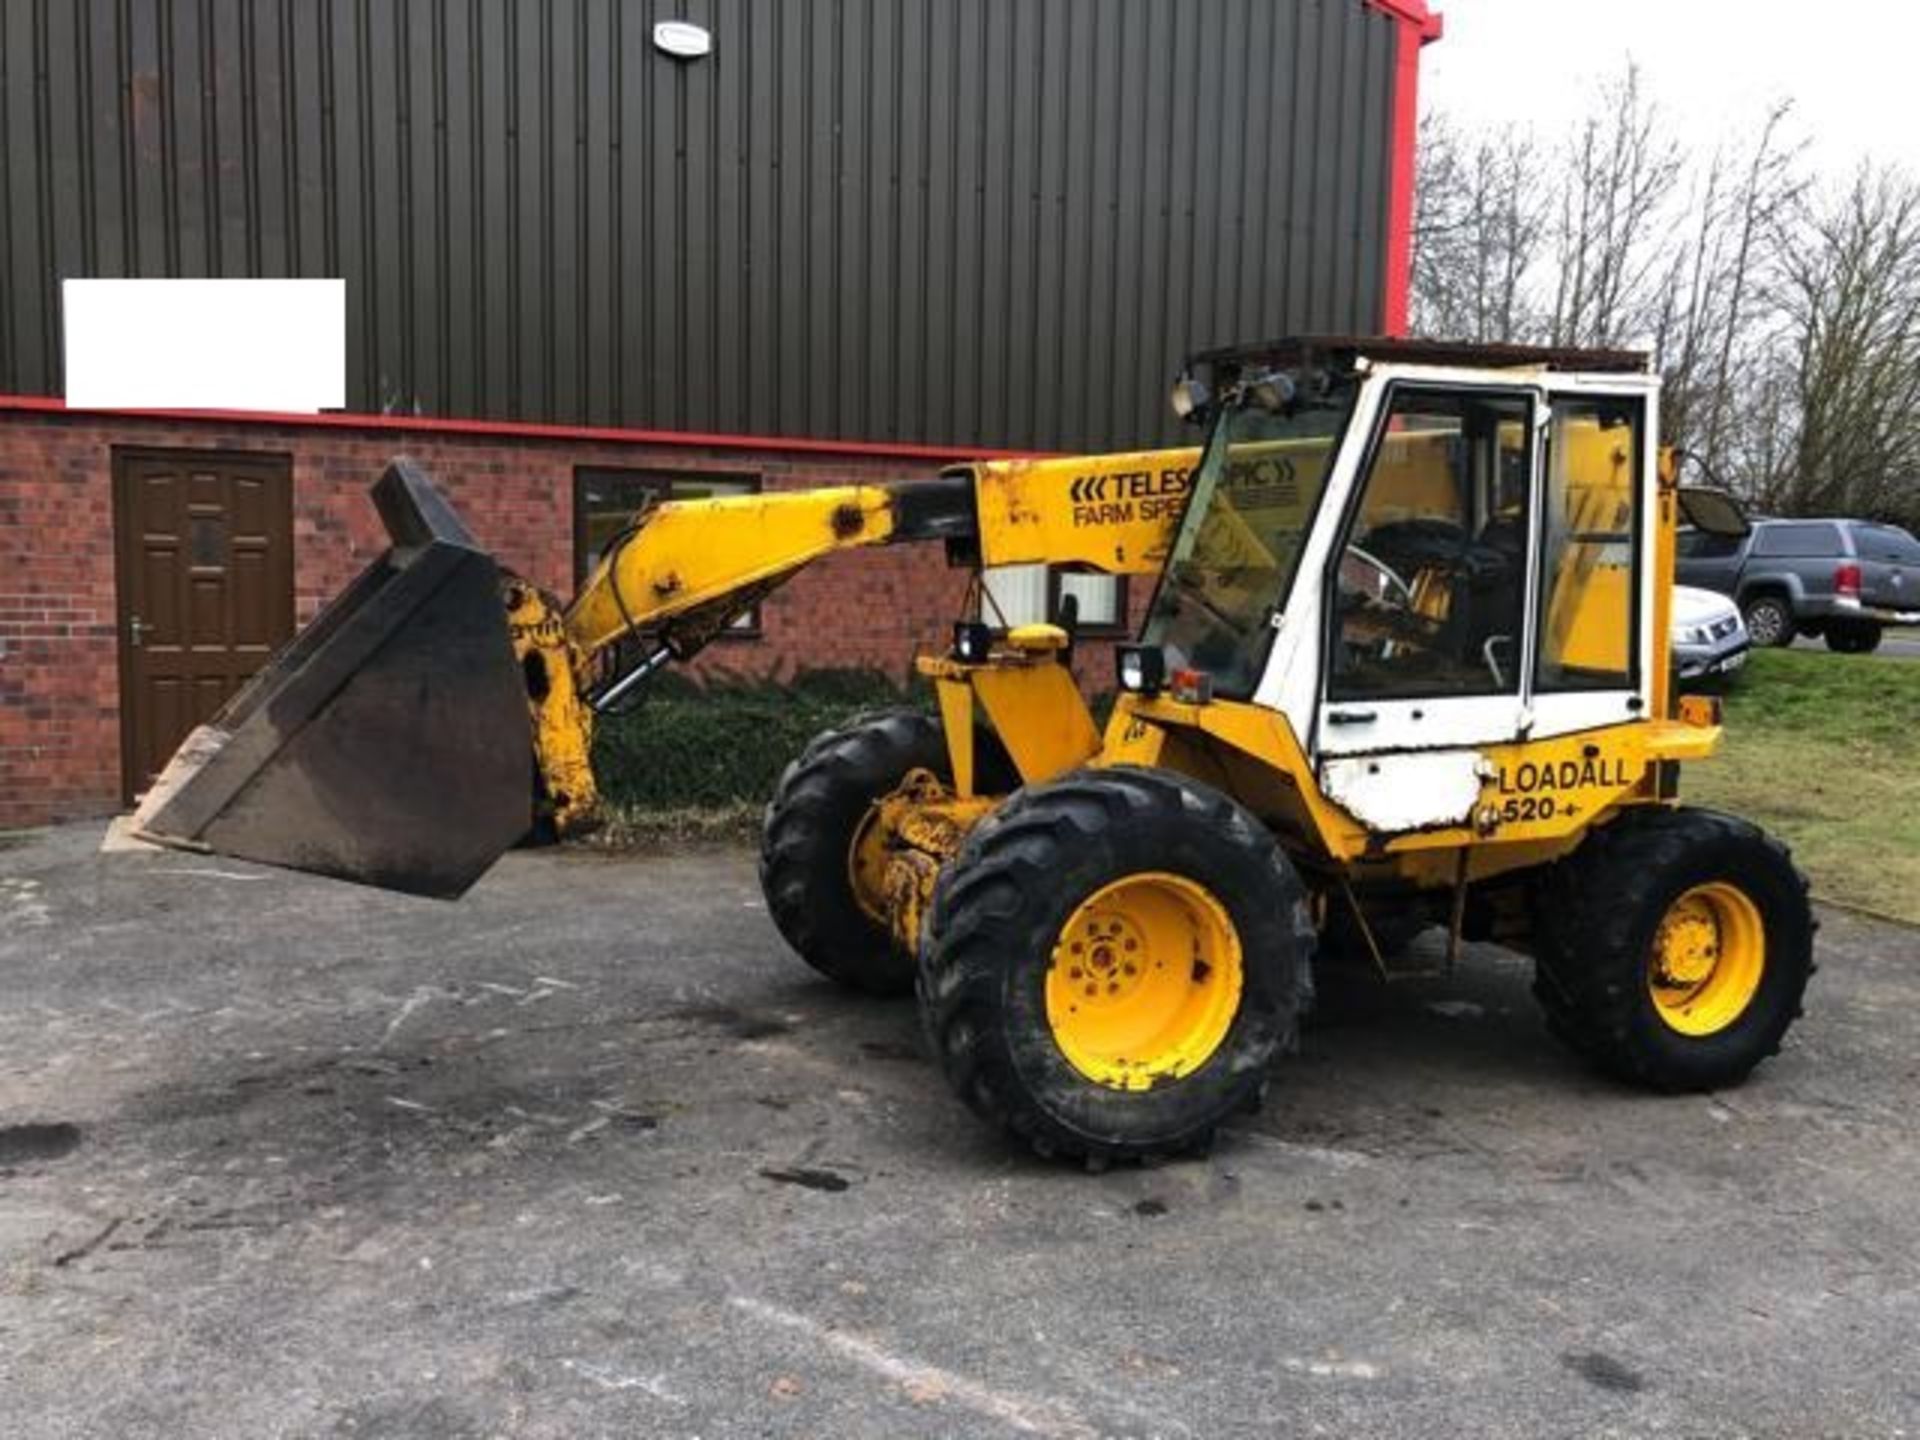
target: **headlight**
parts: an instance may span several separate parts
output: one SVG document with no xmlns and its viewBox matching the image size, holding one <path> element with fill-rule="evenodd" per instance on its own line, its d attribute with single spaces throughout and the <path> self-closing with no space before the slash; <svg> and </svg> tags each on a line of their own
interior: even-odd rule
<svg viewBox="0 0 1920 1440">
<path fill-rule="evenodd" d="M 1170 394 L 1170 402 L 1176 417 L 1185 422 L 1197 422 L 1204 417 L 1210 397 L 1208 389 L 1202 382 L 1190 375 L 1182 373 L 1174 382 Z"/>
<path fill-rule="evenodd" d="M 1165 654 L 1158 646 L 1124 645 L 1116 648 L 1117 676 L 1120 688 L 1125 691 L 1147 695 L 1158 694 L 1165 681 Z"/>
<path fill-rule="evenodd" d="M 1284 372 L 1269 371 L 1250 381 L 1247 386 L 1247 394 L 1253 404 L 1271 414 L 1284 414 L 1292 403 L 1296 392 L 1292 378 Z"/>
<path fill-rule="evenodd" d="M 953 654 L 956 659 L 969 664 L 984 664 L 990 657 L 992 637 L 991 627 L 980 621 L 958 621 L 953 626 Z"/>
<path fill-rule="evenodd" d="M 1697 626 L 1688 626 L 1682 628 L 1680 632 L 1680 643 L 1687 644 L 1705 644 L 1711 639 L 1710 631 L 1707 627 Z"/>
</svg>

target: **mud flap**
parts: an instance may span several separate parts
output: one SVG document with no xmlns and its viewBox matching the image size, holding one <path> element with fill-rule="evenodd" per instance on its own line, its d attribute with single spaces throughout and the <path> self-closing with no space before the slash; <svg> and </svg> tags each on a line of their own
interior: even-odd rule
<svg viewBox="0 0 1920 1440">
<path fill-rule="evenodd" d="M 529 830 L 532 818 L 532 740 L 524 682 L 510 644 L 497 567 L 418 467 L 402 459 L 389 466 L 371 492 L 393 544 L 176 753 L 134 815 L 132 830 L 142 838 L 426 896 L 457 898 Z"/>
</svg>

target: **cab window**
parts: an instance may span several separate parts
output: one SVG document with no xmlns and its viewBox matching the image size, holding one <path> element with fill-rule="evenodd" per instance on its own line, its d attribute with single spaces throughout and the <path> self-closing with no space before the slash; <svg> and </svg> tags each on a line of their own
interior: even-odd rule
<svg viewBox="0 0 1920 1440">
<path fill-rule="evenodd" d="M 1524 394 L 1416 389 L 1396 390 L 1374 449 L 1335 577 L 1327 696 L 1334 700 L 1508 694 L 1518 690 L 1529 523 L 1531 398 Z"/>
<path fill-rule="evenodd" d="M 1633 688 L 1635 684 L 1636 578 L 1639 548 L 1635 540 L 1643 410 L 1639 401 L 1607 398 L 1557 398 L 1552 401 L 1542 502 L 1541 624 L 1535 687 L 1541 691 Z"/>
</svg>

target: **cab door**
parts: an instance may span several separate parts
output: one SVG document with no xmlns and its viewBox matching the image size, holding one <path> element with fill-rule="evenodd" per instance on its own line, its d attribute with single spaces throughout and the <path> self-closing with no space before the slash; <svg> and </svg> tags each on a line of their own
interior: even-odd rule
<svg viewBox="0 0 1920 1440">
<path fill-rule="evenodd" d="M 1395 382 L 1386 395 L 1346 511 L 1327 583 L 1320 694 L 1312 744 L 1322 790 L 1372 828 L 1392 832 L 1464 821 L 1479 797 L 1484 768 L 1480 748 L 1519 739 L 1526 731 L 1530 598 L 1533 592 L 1537 487 L 1545 392 L 1532 386 Z"/>
<path fill-rule="evenodd" d="M 1650 712 L 1652 665 L 1665 662 L 1666 648 L 1654 644 L 1651 559 L 1654 549 L 1655 417 L 1646 379 L 1607 388 L 1588 380 L 1576 388 L 1548 386 L 1538 497 L 1538 548 L 1533 655 L 1526 681 L 1530 738 L 1546 739 L 1644 719 Z"/>
</svg>

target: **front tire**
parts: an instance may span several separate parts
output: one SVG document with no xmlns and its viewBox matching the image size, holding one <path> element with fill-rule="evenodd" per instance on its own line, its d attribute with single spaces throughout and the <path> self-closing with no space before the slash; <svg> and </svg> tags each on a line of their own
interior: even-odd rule
<svg viewBox="0 0 1920 1440">
<path fill-rule="evenodd" d="M 898 950 L 886 925 L 861 904 L 853 886 L 853 845 L 875 802 L 894 791 L 910 771 L 924 768 L 950 784 L 950 758 L 940 722 L 917 710 L 871 711 L 816 737 L 782 775 L 764 816 L 759 874 L 770 917 L 785 940 L 809 966 L 841 984 L 869 994 L 884 996 L 909 994 L 914 984 L 914 958 Z M 976 781 L 985 794 L 1013 788 L 1013 769 L 996 737 L 976 731 Z"/>
<path fill-rule="evenodd" d="M 1755 596 L 1748 600 L 1742 611 L 1751 642 L 1756 646 L 1781 648 L 1791 645 L 1797 631 L 1790 606 L 1785 597 L 1771 593 Z"/>
<path fill-rule="evenodd" d="M 1589 835 L 1577 851 L 1548 871 L 1537 900 L 1535 991 L 1554 1033 L 1606 1073 L 1657 1091 L 1702 1091 L 1734 1086 L 1777 1050 L 1800 1008 L 1813 969 L 1812 938 L 1815 927 L 1804 881 L 1784 847 L 1747 822 L 1706 810 L 1637 808 Z"/>
<path fill-rule="evenodd" d="M 926 1032 L 953 1089 L 978 1116 L 1017 1135 L 1039 1153 L 1103 1161 L 1169 1156 L 1204 1147 L 1225 1118 L 1258 1102 L 1272 1057 L 1295 1038 L 1303 969 L 1315 941 L 1303 884 L 1272 836 L 1250 813 L 1220 792 L 1169 771 L 1114 767 L 1082 771 L 1021 792 L 974 830 L 937 885 L 921 952 L 919 1001 Z"/>
</svg>

